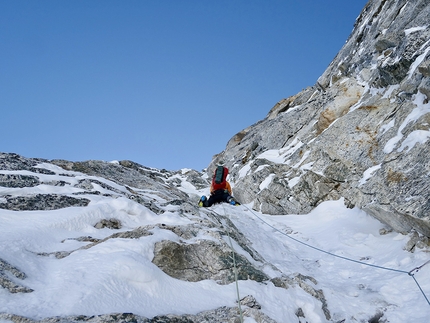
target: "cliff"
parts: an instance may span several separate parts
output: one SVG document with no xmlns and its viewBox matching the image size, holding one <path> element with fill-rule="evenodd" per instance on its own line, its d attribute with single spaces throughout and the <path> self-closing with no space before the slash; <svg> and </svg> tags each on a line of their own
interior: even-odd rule
<svg viewBox="0 0 430 323">
<path fill-rule="evenodd" d="M 370 0 L 357 19 L 353 31 L 341 50 L 314 85 L 289 98 L 279 101 L 269 112 L 266 118 L 236 134 L 227 144 L 226 149 L 215 157 L 208 168 L 210 173 L 218 161 L 223 160 L 230 169 L 235 186 L 235 194 L 244 203 L 253 202 L 254 209 L 271 214 L 307 213 L 324 201 L 343 198 L 348 207 L 356 206 L 400 232 L 415 230 L 424 235 L 430 236 L 430 191 L 429 183 L 430 165 L 428 158 L 430 151 L 430 66 L 430 2 L 425 0 L 413 1 L 400 0 L 394 1 Z"/>
</svg>

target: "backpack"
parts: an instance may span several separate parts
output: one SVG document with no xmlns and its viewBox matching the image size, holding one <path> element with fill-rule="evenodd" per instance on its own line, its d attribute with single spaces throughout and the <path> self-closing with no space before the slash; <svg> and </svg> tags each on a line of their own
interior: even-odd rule
<svg viewBox="0 0 430 323">
<path fill-rule="evenodd" d="M 228 174 L 228 168 L 227 168 L 223 166 L 218 166 L 215 171 L 212 181 L 212 187 L 214 191 L 227 188 L 226 187 L 226 178 Z"/>
</svg>

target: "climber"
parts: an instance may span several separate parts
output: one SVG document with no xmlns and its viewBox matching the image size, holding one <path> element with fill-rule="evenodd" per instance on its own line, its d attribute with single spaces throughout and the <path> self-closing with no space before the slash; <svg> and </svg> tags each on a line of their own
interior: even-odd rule
<svg viewBox="0 0 430 323">
<path fill-rule="evenodd" d="M 199 201 L 199 207 L 209 207 L 216 203 L 224 202 L 229 203 L 233 205 L 240 205 L 240 203 L 235 200 L 232 196 L 232 192 L 231 187 L 229 183 L 226 179 L 228 172 L 228 168 L 224 166 L 220 163 L 215 170 L 212 180 L 210 190 L 210 197 L 202 196 Z"/>
</svg>

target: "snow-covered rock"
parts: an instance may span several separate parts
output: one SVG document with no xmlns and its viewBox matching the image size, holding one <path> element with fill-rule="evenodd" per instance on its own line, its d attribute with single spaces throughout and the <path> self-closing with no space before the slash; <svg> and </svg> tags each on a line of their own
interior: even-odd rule
<svg viewBox="0 0 430 323">
<path fill-rule="evenodd" d="M 344 198 L 346 205 L 364 210 L 399 232 L 417 231 L 430 238 L 430 164 L 427 159 L 430 154 L 430 74 L 428 70 L 430 55 L 430 2 L 424 0 L 410 1 L 395 1 L 371 0 L 362 11 L 348 40 L 315 85 L 290 98 L 282 100 L 272 108 L 266 118 L 241 131 L 228 142 L 225 150 L 216 156 L 208 168 L 210 173 L 218 160 L 223 160 L 230 169 L 231 178 L 235 185 L 235 193 L 243 203 L 253 203 L 253 209 L 272 214 L 307 213 L 324 201 Z M 260 188 L 270 175 L 270 183 Z"/>
<path fill-rule="evenodd" d="M 0 154 L 0 162 L 3 166 L 0 173 L 7 180 L 0 184 L 0 323 L 97 322 L 193 322 L 260 322 L 354 322 L 358 321 L 427 322 L 430 306 L 425 307 L 426 295 L 430 291 L 428 247 L 430 243 L 416 232 L 410 235 L 399 235 L 358 209 L 347 209 L 342 200 L 322 203 L 306 215 L 266 215 L 251 210 L 250 205 L 234 206 L 223 204 L 207 208 L 197 208 L 198 197 L 208 191 L 207 174 L 186 169 L 175 172 L 150 169 L 129 161 L 112 163 L 99 161 L 79 162 L 54 161 L 26 158 L 12 154 Z M 252 172 L 262 178 L 258 190 L 263 191 L 277 182 L 273 171 L 290 171 L 294 166 L 276 167 L 277 156 L 267 152 L 257 168 L 250 167 L 243 175 Z M 303 184 L 299 173 L 297 179 L 288 183 L 291 191 Z M 19 209 L 9 208 L 9 199 L 21 199 L 22 203 Z M 362 185 L 380 168 L 376 167 L 367 172 Z M 289 153 L 302 147 L 298 142 L 284 153 Z M 82 204 L 70 203 L 76 200 L 86 201 Z"/>
<path fill-rule="evenodd" d="M 265 119 L 241 131 L 228 142 L 226 149 L 213 160 L 206 174 L 188 169 L 171 171 L 149 168 L 130 161 L 91 161 L 79 162 L 27 158 L 14 154 L 0 154 L 0 323 L 97 322 L 274 323 L 278 322 L 349 323 L 358 322 L 427 323 L 430 316 L 430 271 L 429 234 L 429 167 L 430 109 L 429 100 L 430 2 L 422 0 L 370 0 L 362 12 L 348 41 L 315 85 L 275 105 Z M 229 168 L 235 197 L 243 203 L 240 207 L 222 204 L 207 208 L 197 208 L 198 197 L 209 192 L 208 176 L 221 158 Z"/>
</svg>

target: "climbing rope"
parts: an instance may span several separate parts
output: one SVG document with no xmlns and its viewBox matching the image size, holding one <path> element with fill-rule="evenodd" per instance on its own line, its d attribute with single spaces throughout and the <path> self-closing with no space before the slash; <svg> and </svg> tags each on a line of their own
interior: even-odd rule
<svg viewBox="0 0 430 323">
<path fill-rule="evenodd" d="M 237 299 L 240 317 L 240 322 L 243 323 L 243 315 L 241 307 L 240 298 L 239 287 L 238 280 L 237 267 L 235 257 L 235 252 L 230 236 L 228 228 L 226 230 L 228 237 L 231 249 L 232 249 L 232 254 L 234 270 L 234 274 L 236 287 Z M 225 216 L 226 212 L 223 204 L 224 214 Z"/>
<path fill-rule="evenodd" d="M 329 255 L 335 257 L 348 261 L 375 268 L 379 269 L 407 274 L 412 277 L 428 304 L 430 306 L 430 302 L 414 275 L 417 272 L 426 265 L 430 263 L 430 260 L 420 266 L 417 267 L 408 272 L 409 271 L 400 270 L 371 264 L 356 260 L 346 257 L 338 255 L 316 247 L 299 240 L 281 231 L 270 224 L 259 216 L 251 209 L 247 205 L 242 204 L 245 208 L 249 210 L 253 215 L 265 224 L 283 235 L 296 242 L 318 251 Z"/>
<path fill-rule="evenodd" d="M 423 264 L 422 265 L 415 268 L 410 271 L 409 274 L 412 275 L 414 271 L 417 272 L 423 267 L 428 264 L 430 263 L 430 260 L 429 260 Z"/>
</svg>

